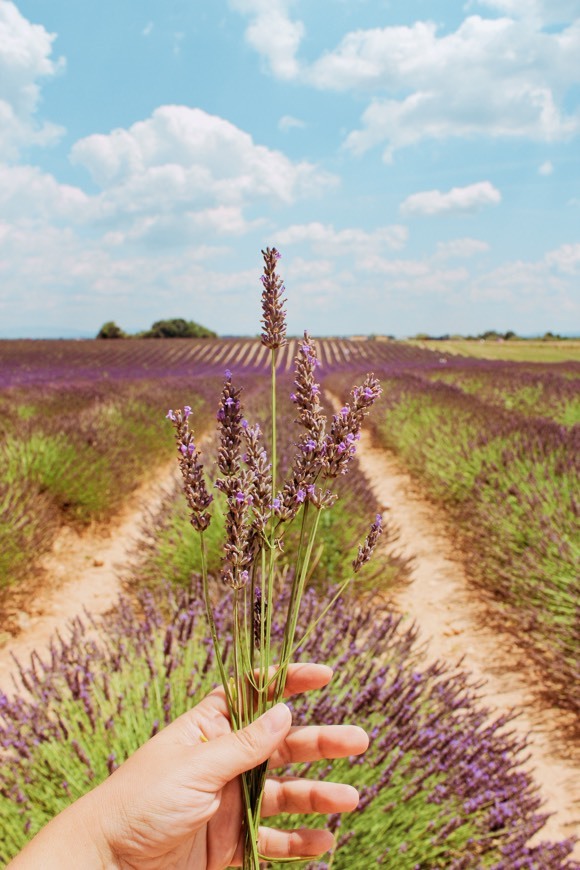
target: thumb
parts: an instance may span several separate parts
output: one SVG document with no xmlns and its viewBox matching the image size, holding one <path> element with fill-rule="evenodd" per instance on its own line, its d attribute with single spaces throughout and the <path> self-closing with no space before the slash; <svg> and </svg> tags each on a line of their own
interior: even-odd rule
<svg viewBox="0 0 580 870">
<path fill-rule="evenodd" d="M 279 703 L 265 713 L 252 723 L 241 730 L 224 735 L 203 745 L 203 760 L 211 776 L 212 784 L 221 789 L 230 781 L 242 773 L 255 767 L 268 759 L 285 738 L 290 730 L 292 719 L 290 710 L 285 704 Z"/>
</svg>

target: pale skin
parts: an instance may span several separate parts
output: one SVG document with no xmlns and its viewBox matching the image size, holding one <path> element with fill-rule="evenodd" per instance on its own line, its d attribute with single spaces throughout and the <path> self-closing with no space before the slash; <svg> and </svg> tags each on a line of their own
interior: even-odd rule
<svg viewBox="0 0 580 870">
<path fill-rule="evenodd" d="M 359 755 L 368 747 L 368 737 L 360 727 L 346 725 L 292 727 L 290 710 L 280 703 L 242 731 L 232 733 L 223 691 L 218 689 L 147 742 L 108 779 L 52 820 L 9 865 L 10 870 L 90 870 L 120 868 L 127 870 L 217 870 L 242 864 L 243 840 L 243 817 L 239 775 L 268 759 L 272 770 L 288 764 Z M 358 802 L 358 793 L 351 785 L 273 776 L 268 778 L 261 812 L 264 818 L 283 812 L 332 813 L 354 810 Z M 313 857 L 331 849 L 335 840 L 329 831 L 305 829 L 286 831 L 260 827 L 259 851 L 270 858 Z M 290 665 L 284 697 L 324 687 L 333 675 L 331 669 L 321 664 Z"/>
</svg>

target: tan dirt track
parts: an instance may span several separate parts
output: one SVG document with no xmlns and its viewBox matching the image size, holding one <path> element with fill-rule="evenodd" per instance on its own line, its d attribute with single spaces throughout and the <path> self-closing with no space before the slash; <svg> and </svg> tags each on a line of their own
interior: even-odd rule
<svg viewBox="0 0 580 870">
<path fill-rule="evenodd" d="M 42 656 L 48 650 L 50 639 L 56 630 L 65 631 L 68 622 L 78 616 L 82 617 L 85 607 L 93 616 L 101 616 L 113 607 L 121 591 L 120 568 L 128 562 L 139 539 L 144 520 L 148 513 L 155 513 L 167 491 L 173 487 L 178 475 L 177 463 L 173 460 L 159 470 L 154 481 L 145 483 L 132 493 L 123 509 L 110 525 L 92 527 L 81 533 L 66 527 L 59 534 L 50 553 L 41 559 L 41 569 L 46 579 L 42 589 L 36 592 L 26 612 L 20 615 L 20 633 L 13 639 L 5 639 L 0 649 L 0 688 L 7 694 L 14 694 L 12 675 L 17 673 L 13 655 L 23 664 L 28 664 L 30 655 L 34 649 Z"/>
<path fill-rule="evenodd" d="M 419 625 L 422 639 L 429 640 L 428 660 L 444 659 L 453 665 L 463 656 L 464 666 L 487 685 L 480 691 L 487 704 L 500 712 L 515 707 L 524 711 L 513 725 L 522 734 L 531 733 L 530 767 L 545 799 L 545 810 L 555 813 L 541 832 L 541 838 L 561 839 L 577 832 L 580 815 L 580 767 L 571 759 L 558 755 L 552 738 L 558 731 L 558 719 L 549 710 L 539 709 L 528 687 L 537 676 L 522 673 L 510 658 L 510 640 L 480 627 L 479 610 L 474 602 L 460 561 L 454 556 L 443 518 L 433 506 L 422 498 L 412 480 L 385 451 L 373 447 L 368 436 L 362 438 L 359 458 L 364 473 L 369 477 L 391 523 L 400 531 L 395 551 L 412 560 L 410 584 L 396 594 L 395 605 Z M 134 493 L 114 525 L 80 534 L 64 531 L 58 539 L 52 552 L 43 560 L 48 579 L 44 591 L 37 596 L 21 619 L 21 633 L 0 648 L 0 689 L 10 694 L 14 691 L 11 676 L 15 671 L 12 653 L 25 664 L 33 649 L 45 653 L 54 631 L 66 629 L 67 622 L 87 610 L 98 616 L 112 609 L 121 588 L 119 568 L 131 558 L 146 514 L 154 511 L 176 479 L 176 465 L 173 461 L 159 472 L 156 483 L 147 483 Z M 580 858 L 579 846 L 574 857 Z"/>
<path fill-rule="evenodd" d="M 531 771 L 544 799 L 543 811 L 554 813 L 536 839 L 558 840 L 580 833 L 580 765 L 577 752 L 566 752 L 558 739 L 562 721 L 561 713 L 539 704 L 532 690 L 541 678 L 532 667 L 522 670 L 522 656 L 514 647 L 513 639 L 484 626 L 481 616 L 482 607 L 467 579 L 460 558 L 453 551 L 443 513 L 421 495 L 416 484 L 394 456 L 373 445 L 369 435 L 363 432 L 359 461 L 385 511 L 385 516 L 400 533 L 393 551 L 405 558 L 412 558 L 410 584 L 395 593 L 394 606 L 419 626 L 421 640 L 428 641 L 427 656 L 428 661 L 444 660 L 453 666 L 462 658 L 461 667 L 485 684 L 479 692 L 485 705 L 501 713 L 512 708 L 522 712 L 510 726 L 522 736 L 529 734 L 529 760 L 525 766 Z M 577 844 L 574 857 L 580 860 L 580 844 Z"/>
</svg>

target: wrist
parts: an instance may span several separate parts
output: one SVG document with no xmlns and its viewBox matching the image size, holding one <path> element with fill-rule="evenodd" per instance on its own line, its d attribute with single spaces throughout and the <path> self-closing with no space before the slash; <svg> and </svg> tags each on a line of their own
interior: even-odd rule
<svg viewBox="0 0 580 870">
<path fill-rule="evenodd" d="M 41 867 L 45 870 L 78 870 L 80 865 L 85 870 L 115 870 L 119 867 L 106 835 L 103 820 L 104 807 L 98 788 L 81 798 L 58 815 L 41 830 L 36 835 L 8 866 L 7 870 L 37 870 Z"/>
</svg>

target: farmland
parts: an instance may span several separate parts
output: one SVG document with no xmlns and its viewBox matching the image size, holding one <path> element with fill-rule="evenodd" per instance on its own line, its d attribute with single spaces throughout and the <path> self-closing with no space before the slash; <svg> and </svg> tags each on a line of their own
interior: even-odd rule
<svg viewBox="0 0 580 870">
<path fill-rule="evenodd" d="M 539 664 L 551 702 L 572 710 L 577 702 L 572 689 L 578 668 L 578 426 L 579 363 L 514 363 L 468 360 L 399 342 L 324 340 L 318 343 L 322 385 L 344 400 L 363 372 L 375 371 L 385 392 L 373 415 L 374 439 L 401 460 L 427 494 L 448 512 L 475 596 Z M 416 634 L 391 613 L 377 613 L 377 593 L 388 595 L 408 581 L 405 562 L 388 554 L 396 542 L 396 528 L 388 527 L 386 545 L 376 565 L 303 646 L 302 657 L 335 663 L 338 678 L 322 699 L 295 702 L 296 721 L 358 719 L 375 738 L 366 760 L 347 760 L 316 773 L 356 784 L 363 797 L 358 811 L 331 822 L 340 838 L 335 867 L 496 867 L 572 868 L 569 843 L 529 841 L 544 822 L 532 779 L 516 763 L 523 746 L 506 732 L 507 713 L 490 719 L 465 675 L 421 662 Z M 36 569 L 63 525 L 111 522 L 127 494 L 168 459 L 174 449 L 165 415 L 168 406 L 192 405 L 198 434 L 209 432 L 225 368 L 243 385 L 247 417 L 262 420 L 265 402 L 263 376 L 269 365 L 265 347 L 255 340 L 133 342 L 120 339 L 113 342 L 0 342 L 0 417 L 1 423 L 0 526 L 5 536 L 0 574 L 5 600 Z M 4 748 L 12 755 L 0 788 L 0 817 L 7 832 L 0 856 L 6 861 L 51 815 L 100 780 L 154 731 L 200 697 L 216 679 L 199 602 L 188 591 L 198 558 L 180 493 L 174 492 L 148 521 L 148 543 L 130 583 L 131 594 L 106 623 L 106 643 L 97 647 L 78 622 L 71 638 L 54 647 L 51 662 L 22 670 L 31 700 L 5 700 L 0 728 Z M 343 489 L 311 578 L 310 609 L 331 593 L 363 532 L 366 517 L 381 507 L 359 468 L 348 492 Z M 293 421 L 291 367 L 299 342 L 290 340 L 279 356 L 279 469 L 292 462 Z M 208 551 L 214 571 L 220 557 L 217 535 Z M 279 569 L 290 571 L 291 539 Z M 229 632 L 224 608 L 222 632 Z"/>
</svg>

